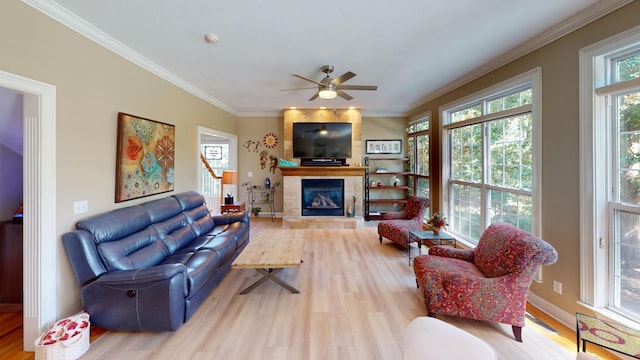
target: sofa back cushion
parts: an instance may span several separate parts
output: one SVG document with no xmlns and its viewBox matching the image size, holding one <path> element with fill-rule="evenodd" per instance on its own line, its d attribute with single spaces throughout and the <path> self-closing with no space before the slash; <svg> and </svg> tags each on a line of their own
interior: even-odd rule
<svg viewBox="0 0 640 360">
<path fill-rule="evenodd" d="M 424 214 L 426 210 L 430 205 L 430 200 L 426 198 L 415 196 L 408 196 L 407 199 L 407 204 L 404 210 L 407 219 L 417 219 L 421 221 Z"/>
<path fill-rule="evenodd" d="M 136 205 L 111 211 L 82 220 L 77 225 L 78 229 L 89 231 L 93 235 L 96 248 L 101 260 L 108 271 L 119 270 L 127 270 L 145 268 L 157 265 L 166 257 L 185 246 L 202 234 L 213 229 L 214 223 L 202 195 L 196 192 L 186 192 Z"/>
<path fill-rule="evenodd" d="M 174 198 L 177 200 L 186 219 L 196 236 L 201 236 L 201 235 L 209 232 L 215 225 L 209 209 L 207 207 L 205 203 L 204 198 L 201 194 L 192 191 L 190 192 L 186 192 L 174 195 Z"/>
<path fill-rule="evenodd" d="M 162 242 L 158 242 L 158 232 L 150 226 L 151 222 L 148 212 L 142 206 L 131 206 L 90 217 L 77 223 L 77 228 L 88 231 L 93 235 L 98 253 L 108 271 L 119 270 L 127 270 L 152 266 L 158 264 L 168 253 L 167 247 Z"/>
<path fill-rule="evenodd" d="M 474 253 L 474 263 L 486 277 L 492 278 L 506 275 L 511 273 L 533 275 L 539 265 L 554 263 L 557 259 L 557 253 L 549 244 L 537 238 L 531 234 L 512 225 L 504 223 L 494 223 L 483 232 Z"/>
</svg>

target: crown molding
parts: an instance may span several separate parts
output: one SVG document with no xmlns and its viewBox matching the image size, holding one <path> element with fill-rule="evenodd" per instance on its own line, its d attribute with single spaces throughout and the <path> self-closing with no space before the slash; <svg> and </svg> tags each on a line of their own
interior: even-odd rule
<svg viewBox="0 0 640 360">
<path fill-rule="evenodd" d="M 43 0 L 21 0 L 25 3 L 53 19 L 102 46 L 142 68 L 213 105 L 236 116 L 238 110 L 209 95 L 197 87 L 157 64 L 110 36 L 53 1 Z"/>
<path fill-rule="evenodd" d="M 550 43 L 596 20 L 634 1 L 635 0 L 608 0 L 606 1 L 599 1 L 591 6 L 549 29 L 526 41 L 489 62 L 462 76 L 450 83 L 428 94 L 412 104 L 411 108 L 415 109 L 424 104 L 460 87 L 505 65 Z"/>
</svg>

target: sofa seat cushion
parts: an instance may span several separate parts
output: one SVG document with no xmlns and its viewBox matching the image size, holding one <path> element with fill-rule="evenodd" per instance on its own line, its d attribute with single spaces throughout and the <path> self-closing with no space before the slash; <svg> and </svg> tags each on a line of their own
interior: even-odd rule
<svg viewBox="0 0 640 360">
<path fill-rule="evenodd" d="M 187 251 L 181 250 L 167 257 L 161 264 L 172 264 L 179 263 L 185 265 L 187 272 L 188 297 L 190 297 L 197 292 L 201 288 L 213 277 L 220 265 L 220 256 L 214 251 L 204 249 L 196 251 Z"/>
</svg>

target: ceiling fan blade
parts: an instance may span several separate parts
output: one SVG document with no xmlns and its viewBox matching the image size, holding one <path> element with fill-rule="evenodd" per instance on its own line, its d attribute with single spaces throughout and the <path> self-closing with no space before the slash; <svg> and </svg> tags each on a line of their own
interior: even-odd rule
<svg viewBox="0 0 640 360">
<path fill-rule="evenodd" d="M 344 82 L 356 76 L 356 74 L 350 71 L 347 72 L 332 80 L 331 83 L 335 85 L 339 85 Z"/>
<path fill-rule="evenodd" d="M 296 88 L 282 89 L 279 91 L 286 91 L 301 90 L 312 89 L 316 89 L 319 87 L 315 86 L 313 87 Z"/>
<path fill-rule="evenodd" d="M 318 85 L 323 85 L 323 84 L 314 80 L 295 74 L 291 74 L 294 76 L 307 81 L 314 83 Z"/>
<path fill-rule="evenodd" d="M 340 85 L 339 88 L 343 90 L 377 90 L 377 86 L 359 85 Z"/>
<path fill-rule="evenodd" d="M 312 101 L 316 99 L 319 95 L 319 92 L 317 92 L 307 101 Z"/>
<path fill-rule="evenodd" d="M 339 89 L 337 90 L 336 91 L 338 96 L 339 96 L 347 100 L 352 100 L 353 98 L 353 97 L 347 94 Z"/>
</svg>

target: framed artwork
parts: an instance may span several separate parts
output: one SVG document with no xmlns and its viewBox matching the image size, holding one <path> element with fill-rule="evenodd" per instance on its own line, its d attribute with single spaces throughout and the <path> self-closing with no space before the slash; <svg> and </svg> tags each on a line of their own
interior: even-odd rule
<svg viewBox="0 0 640 360">
<path fill-rule="evenodd" d="M 366 154 L 402 154 L 402 140 L 366 140 Z"/>
<path fill-rule="evenodd" d="M 222 146 L 216 145 L 206 145 L 204 146 L 205 158 L 208 160 L 221 160 L 222 158 Z"/>
<path fill-rule="evenodd" d="M 175 139 L 175 125 L 168 124 L 124 113 L 118 113 L 118 123 L 115 202 L 122 202 L 174 190 L 175 171 L 174 167 Z"/>
</svg>

